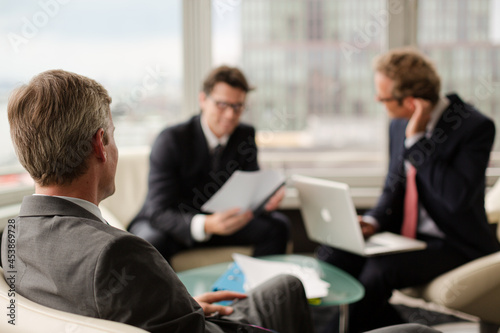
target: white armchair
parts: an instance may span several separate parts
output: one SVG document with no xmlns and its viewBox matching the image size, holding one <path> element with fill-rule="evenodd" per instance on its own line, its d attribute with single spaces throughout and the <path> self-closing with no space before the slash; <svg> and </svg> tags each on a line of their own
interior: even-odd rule
<svg viewBox="0 0 500 333">
<path fill-rule="evenodd" d="M 100 319 L 92 318 L 56 310 L 33 302 L 16 293 L 15 296 L 9 295 L 9 287 L 3 277 L 3 271 L 0 267 L 0 307 L 2 310 L 2 317 L 0 321 L 0 332 L 5 333 L 68 333 L 72 332 L 85 333 L 146 333 L 146 331 L 139 328 L 121 323 Z M 12 317 L 7 316 L 10 312 L 9 307 L 12 299 L 15 300 L 15 310 L 12 310 Z M 9 323 L 9 320 L 14 320 L 15 325 Z"/>
<path fill-rule="evenodd" d="M 445 307 L 478 317 L 480 321 L 480 333 L 497 333 L 500 326 L 500 251 L 487 256 L 480 258 L 461 266 L 438 277 L 426 285 L 416 288 L 411 288 L 411 292 L 405 289 L 405 293 L 422 298 L 427 301 L 441 305 Z M 486 195 L 485 202 L 489 223 L 500 223 L 500 179 Z M 497 235 L 500 240 L 500 227 Z"/>
</svg>

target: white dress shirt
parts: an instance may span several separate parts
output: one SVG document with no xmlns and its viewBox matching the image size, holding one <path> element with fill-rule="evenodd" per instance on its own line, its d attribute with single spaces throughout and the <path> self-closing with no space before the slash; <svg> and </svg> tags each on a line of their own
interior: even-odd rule
<svg viewBox="0 0 500 333">
<path fill-rule="evenodd" d="M 431 137 L 436 126 L 443 113 L 451 102 L 444 96 L 441 96 L 431 113 L 431 117 L 428 124 L 427 124 L 425 132 L 420 132 L 410 137 L 405 139 L 405 147 L 410 148 L 425 136 L 427 138 Z M 445 235 L 439 228 L 429 215 L 425 208 L 419 203 L 419 210 L 417 230 L 418 233 L 432 236 L 444 239 Z M 366 222 L 374 225 L 378 230 L 379 225 L 377 220 L 373 217 L 367 215 L 362 218 Z M 408 170 L 409 166 L 409 161 L 405 160 L 405 169 Z"/>
<path fill-rule="evenodd" d="M 200 119 L 202 129 L 207 142 L 209 151 L 212 153 L 215 148 L 219 145 L 224 146 L 226 145 L 229 139 L 229 135 L 225 135 L 219 138 L 213 133 L 209 127 L 209 126 L 202 112 Z M 206 214 L 196 214 L 192 219 L 190 228 L 193 239 L 199 242 L 203 242 L 209 240 L 212 235 L 205 233 L 205 228 Z"/>
</svg>

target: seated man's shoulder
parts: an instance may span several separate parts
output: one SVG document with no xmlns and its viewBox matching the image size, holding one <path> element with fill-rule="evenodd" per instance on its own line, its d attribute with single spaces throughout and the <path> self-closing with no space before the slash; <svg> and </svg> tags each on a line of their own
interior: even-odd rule
<svg viewBox="0 0 500 333">
<path fill-rule="evenodd" d="M 251 125 L 246 123 L 240 123 L 238 126 L 238 128 L 244 131 L 250 131 L 255 132 L 255 128 Z"/>
<path fill-rule="evenodd" d="M 91 239 L 96 247 L 114 247 L 118 246 L 124 248 L 126 248 L 128 244 L 136 246 L 138 245 L 145 247 L 150 247 L 149 243 L 127 231 L 122 230 L 106 224 L 88 220 L 82 220 L 75 231 L 72 233 L 77 237 Z"/>
<path fill-rule="evenodd" d="M 471 125 L 477 123 L 487 123 L 494 124 L 490 117 L 478 110 L 476 106 L 468 102 L 464 102 L 457 94 L 453 94 L 453 93 L 446 96 L 450 102 L 450 104 L 448 108 L 448 112 L 455 116 L 459 116 L 468 121 Z M 445 120 L 456 119 L 452 117 L 448 114 L 449 115 L 445 115 Z"/>
<path fill-rule="evenodd" d="M 188 120 L 165 128 L 158 134 L 156 141 L 158 145 L 158 143 L 169 142 L 177 139 L 181 140 L 184 138 L 188 138 L 192 137 L 192 133 L 196 130 L 196 122 L 199 121 L 199 116 L 194 116 Z"/>
<path fill-rule="evenodd" d="M 146 248 L 151 247 L 149 243 L 138 237 L 126 231 L 116 228 L 101 221 L 84 217 L 68 217 L 50 221 L 50 223 L 43 223 L 49 221 L 40 221 L 40 228 L 29 233 L 39 238 L 64 239 L 64 244 L 74 244 L 73 248 L 75 251 L 84 250 L 90 255 L 90 252 L 94 252 L 95 256 L 99 253 L 107 251 L 111 248 L 118 248 L 125 250 L 130 247 L 138 246 Z M 93 249 L 88 251 L 84 249 Z"/>
<path fill-rule="evenodd" d="M 235 136 L 255 136 L 255 128 L 251 125 L 244 123 L 239 123 L 237 127 L 235 129 L 232 135 Z"/>
<path fill-rule="evenodd" d="M 90 265 L 101 265 L 108 268 L 114 265 L 135 265 L 146 260 L 149 265 L 153 265 L 162 271 L 167 272 L 168 270 L 166 262 L 153 246 L 148 242 L 126 231 L 98 222 L 91 220 L 83 219 L 70 231 L 66 230 L 65 237 L 76 244 L 74 250 L 84 254 Z"/>
</svg>

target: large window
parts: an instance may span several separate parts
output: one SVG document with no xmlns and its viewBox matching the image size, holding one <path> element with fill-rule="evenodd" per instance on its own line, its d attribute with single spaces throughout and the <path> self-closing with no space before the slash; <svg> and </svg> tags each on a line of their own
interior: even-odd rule
<svg viewBox="0 0 500 333">
<path fill-rule="evenodd" d="M 434 60 L 442 77 L 444 93 L 457 92 L 463 99 L 476 105 L 478 109 L 495 120 L 498 132 L 500 125 L 500 0 L 478 0 L 474 1 L 456 0 L 419 0 L 419 9 L 418 42 L 420 48 Z M 494 150 L 500 152 L 500 136 L 497 135 Z"/>
<path fill-rule="evenodd" d="M 106 87 L 113 99 L 112 111 L 116 128 L 116 139 L 119 146 L 150 144 L 160 129 L 179 120 L 181 116 L 182 82 L 182 0 L 153 1 L 123 0 L 102 1 L 90 0 L 80 1 L 54 0 L 28 1 L 2 1 L 0 13 L 0 29 L 2 36 L 0 51 L 0 138 L 0 186 L 15 185 L 27 177 L 15 175 L 22 170 L 17 162 L 10 139 L 6 111 L 8 94 L 18 85 L 26 82 L 36 74 L 49 69 L 62 69 L 75 72 L 95 79 Z"/>
<path fill-rule="evenodd" d="M 230 63 L 240 66 L 258 89 L 250 94 L 249 108 L 244 117 L 259 129 L 258 144 L 265 151 L 286 151 L 303 152 L 302 157 L 296 157 L 295 166 L 314 166 L 318 161 L 305 155 L 313 153 L 317 156 L 328 154 L 332 163 L 339 157 L 343 164 L 330 164 L 330 166 L 348 166 L 360 158 L 377 155 L 379 163 L 386 149 L 385 138 L 387 118 L 382 108 L 374 102 L 373 76 L 371 66 L 373 57 L 384 50 L 388 11 L 384 0 L 362 0 L 340 1 L 312 0 L 259 0 L 229 1 L 213 0 L 213 46 L 214 64 Z M 344 153 L 350 153 L 346 160 L 342 158 Z"/>
<path fill-rule="evenodd" d="M 417 39 L 419 47 L 434 59 L 442 76 L 444 92 L 455 91 L 494 119 L 500 129 L 500 5 L 500 0 L 421 0 L 417 2 L 402 0 L 212 0 L 212 57 L 214 66 L 225 63 L 241 67 L 257 90 L 250 94 L 248 109 L 243 119 L 257 127 L 260 150 L 268 167 L 310 170 L 320 176 L 345 171 L 358 178 L 362 167 L 371 175 L 384 175 L 387 144 L 387 116 L 382 106 L 374 102 L 372 59 L 390 45 L 401 43 L 387 40 L 388 34 L 411 25 L 409 20 L 390 20 L 401 11 L 401 4 L 411 4 L 404 17 L 418 17 Z M 182 113 L 183 63 L 188 57 L 182 55 L 182 0 L 123 0 L 95 1 L 44 0 L 36 1 L 20 0 L 1 3 L 0 32 L 3 37 L 0 47 L 0 141 L 0 186 L 28 182 L 26 176 L 17 176 L 21 172 L 10 141 L 6 112 L 7 95 L 16 86 L 42 71 L 53 68 L 62 68 L 92 77 L 105 85 L 113 98 L 112 111 L 117 128 L 116 137 L 119 146 L 150 144 L 160 129 L 185 119 L 187 115 Z M 497 135 L 496 152 L 500 154 L 500 135 Z M 415 38 L 403 39 L 405 43 L 411 43 Z"/>
<path fill-rule="evenodd" d="M 414 42 L 412 20 L 404 19 L 390 26 L 392 15 L 400 13 L 401 4 L 406 4 L 405 18 L 417 17 L 417 45 L 434 60 L 443 79 L 443 92 L 457 91 L 465 100 L 473 103 L 482 111 L 494 119 L 500 128 L 500 4 L 500 0 L 420 0 L 416 2 L 400 0 L 362 0 L 340 1 L 312 0 L 247 0 L 243 1 L 213 0 L 213 53 L 214 65 L 225 63 L 240 66 L 258 89 L 250 95 L 249 109 L 244 118 L 259 128 L 258 143 L 270 160 L 281 159 L 276 165 L 287 168 L 302 167 L 333 170 L 344 167 L 363 166 L 384 166 L 388 120 L 382 107 L 374 103 L 373 76 L 371 67 L 372 59 L 389 45 Z M 399 41 L 387 43 L 388 29 L 393 33 L 405 30 L 407 35 Z M 500 135 L 497 135 L 495 150 L 500 152 Z"/>
</svg>

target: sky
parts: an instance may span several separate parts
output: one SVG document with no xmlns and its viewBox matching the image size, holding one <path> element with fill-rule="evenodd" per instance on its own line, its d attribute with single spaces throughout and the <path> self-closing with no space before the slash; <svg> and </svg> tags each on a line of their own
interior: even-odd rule
<svg viewBox="0 0 500 333">
<path fill-rule="evenodd" d="M 95 79 L 106 87 L 115 101 L 128 95 L 143 84 L 145 78 L 152 73 L 157 73 L 172 86 L 181 86 L 182 62 L 182 0 L 107 0 L 103 1 L 89 0 L 18 0 L 14 1 L 0 0 L 0 142 L 9 143 L 0 145 L 0 168 L 3 160 L 12 160 L 13 150 L 10 140 L 6 112 L 6 102 L 8 95 L 13 88 L 30 80 L 34 75 L 49 69 L 62 69 L 75 72 Z"/>
<path fill-rule="evenodd" d="M 95 79 L 107 87 L 116 102 L 116 96 L 130 95 L 134 88 L 141 85 L 152 69 L 160 72 L 172 87 L 177 86 L 176 98 L 181 98 L 182 62 L 182 0 L 0 0 L 0 143 L 8 139 L 5 106 L 8 94 L 15 86 L 26 82 L 35 75 L 45 70 L 59 68 L 75 72 Z M 212 56 L 214 65 L 223 64 L 238 65 L 241 58 L 241 42 L 240 29 L 242 0 L 213 0 L 212 13 L 213 45 Z M 493 42 L 500 43 L 500 0 L 491 0 L 490 36 Z M 0 144 L 0 160 L 3 148 Z"/>
<path fill-rule="evenodd" d="M 170 72 L 172 76 L 180 77 L 182 66 L 181 45 L 182 21 L 180 0 L 166 0 L 162 1 L 146 0 L 108 0 L 104 1 L 88 0 L 44 0 L 36 1 L 18 0 L 14 1 L 0 0 L 0 80 L 27 80 L 44 69 L 61 68 L 77 72 L 99 80 L 104 83 L 143 78 L 146 67 L 160 65 Z"/>
<path fill-rule="evenodd" d="M 27 82 L 35 75 L 48 69 L 62 69 L 78 73 L 92 78 L 103 84 L 109 91 L 115 103 L 125 98 L 143 84 L 145 78 L 153 72 L 158 73 L 175 92 L 170 98 L 182 99 L 182 14 L 182 0 L 35 0 L 0 0 L 0 142 L 9 142 L 9 145 L 0 145 L 0 166 L 5 155 L 12 156 L 13 148 L 11 147 L 6 116 L 6 102 L 10 91 L 17 86 Z M 239 38 L 240 2 L 232 0 L 224 7 L 213 6 L 212 16 L 213 36 L 213 64 L 237 64 L 240 56 Z M 215 5 L 221 0 L 214 0 Z"/>
</svg>

